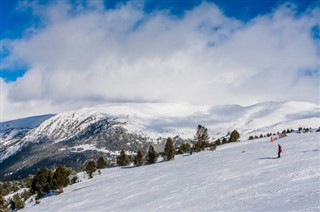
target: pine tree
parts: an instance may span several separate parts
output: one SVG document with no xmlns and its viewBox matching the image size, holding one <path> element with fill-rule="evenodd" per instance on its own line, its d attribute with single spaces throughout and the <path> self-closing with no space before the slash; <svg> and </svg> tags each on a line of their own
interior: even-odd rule
<svg viewBox="0 0 320 212">
<path fill-rule="evenodd" d="M 222 144 L 226 144 L 227 143 L 227 139 L 224 137 L 223 136 L 222 143 Z"/>
<path fill-rule="evenodd" d="M 98 158 L 97 163 L 97 169 L 102 169 L 106 167 L 107 165 L 107 163 L 103 157 L 102 156 Z"/>
<path fill-rule="evenodd" d="M 220 139 L 218 138 L 215 142 L 216 145 L 221 145 L 222 144 Z"/>
<path fill-rule="evenodd" d="M 237 142 L 240 137 L 240 134 L 235 130 L 233 131 L 232 132 L 230 136 L 229 141 L 230 142 Z"/>
<path fill-rule="evenodd" d="M 144 157 L 143 153 L 139 150 L 137 153 L 137 154 L 134 158 L 134 162 L 135 166 L 140 166 L 144 164 Z"/>
<path fill-rule="evenodd" d="M 21 198 L 19 194 L 15 194 L 13 197 L 13 200 L 15 204 L 15 209 L 17 210 L 21 209 L 25 207 L 25 203 L 23 199 Z"/>
<path fill-rule="evenodd" d="M 126 166 L 130 163 L 129 159 L 124 150 L 121 150 L 120 154 L 117 158 L 117 162 L 118 166 Z"/>
<path fill-rule="evenodd" d="M 164 156 L 165 160 L 169 161 L 170 160 L 174 159 L 175 155 L 175 149 L 173 145 L 173 141 L 170 137 L 168 138 L 167 139 L 164 150 Z"/>
<path fill-rule="evenodd" d="M 93 178 L 93 174 L 97 169 L 96 162 L 92 160 L 90 160 L 87 164 L 86 168 L 85 169 L 85 170 L 89 176 L 89 180 L 91 178 Z"/>
<path fill-rule="evenodd" d="M 158 153 L 155 151 L 153 146 L 151 145 L 150 145 L 147 155 L 146 159 L 148 164 L 152 164 L 156 162 L 157 162 L 158 157 Z"/>
<path fill-rule="evenodd" d="M 32 184 L 33 177 L 34 176 L 29 174 L 26 178 L 23 179 L 23 187 L 25 187 L 30 188 Z"/>
<path fill-rule="evenodd" d="M 190 151 L 191 149 L 191 145 L 188 143 L 184 143 L 182 144 L 181 144 L 178 150 L 177 154 L 182 154 Z"/>
<path fill-rule="evenodd" d="M 20 197 L 24 199 L 25 200 L 26 200 L 30 197 L 32 196 L 32 195 L 29 189 L 25 190 L 24 191 L 20 193 Z"/>
<path fill-rule="evenodd" d="M 39 198 L 46 194 L 51 190 L 54 189 L 53 176 L 52 170 L 51 170 L 47 168 L 41 168 L 38 172 L 36 176 L 34 177 L 32 181 L 31 190 L 32 194 L 37 194 L 37 198 Z"/>
<path fill-rule="evenodd" d="M 0 211 L 3 212 L 9 212 L 8 205 L 8 203 L 2 195 L 0 195 Z"/>
<path fill-rule="evenodd" d="M 197 132 L 194 138 L 194 150 L 197 152 L 204 150 L 205 148 L 209 146 L 209 142 L 210 138 L 207 131 L 207 128 L 201 125 L 198 125 L 197 130 Z"/>
<path fill-rule="evenodd" d="M 59 193 L 63 193 L 63 187 L 65 187 L 70 184 L 70 180 L 69 177 L 71 173 L 71 170 L 66 167 L 62 165 L 59 165 L 56 169 L 53 175 L 53 180 L 55 187 L 59 189 Z"/>
</svg>

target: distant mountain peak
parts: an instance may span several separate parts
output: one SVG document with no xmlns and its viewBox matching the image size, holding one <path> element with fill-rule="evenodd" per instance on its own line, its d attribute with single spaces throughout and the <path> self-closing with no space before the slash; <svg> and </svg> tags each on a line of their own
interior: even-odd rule
<svg viewBox="0 0 320 212">
<path fill-rule="evenodd" d="M 1 132 L 0 149 L 0 162 L 4 167 L 2 172 L 12 172 L 23 163 L 25 167 L 31 167 L 36 163 L 51 165 L 67 159 L 71 166 L 83 162 L 94 155 L 105 154 L 113 155 L 112 151 L 118 151 L 122 149 L 134 152 L 140 149 L 146 149 L 151 143 L 161 150 L 167 137 L 172 137 L 177 142 L 191 141 L 196 133 L 196 128 L 199 123 L 207 128 L 212 141 L 218 138 L 226 137 L 228 133 L 235 129 L 240 133 L 241 139 L 246 139 L 251 135 L 263 134 L 280 132 L 286 129 L 295 129 L 299 127 L 318 128 L 320 121 L 319 113 L 320 106 L 310 103 L 288 101 L 290 102 L 269 102 L 256 104 L 248 106 L 232 105 L 219 106 L 163 103 L 138 103 L 108 104 L 66 112 L 55 115 L 47 115 L 12 121 L 6 123 L 11 129 Z M 88 146 L 93 147 L 80 152 L 74 150 L 75 146 Z M 28 129 L 19 128 L 23 126 Z"/>
</svg>

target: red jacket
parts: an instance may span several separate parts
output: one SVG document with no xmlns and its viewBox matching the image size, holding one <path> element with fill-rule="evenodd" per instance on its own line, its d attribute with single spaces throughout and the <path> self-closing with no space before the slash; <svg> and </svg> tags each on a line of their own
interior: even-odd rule
<svg viewBox="0 0 320 212">
<path fill-rule="evenodd" d="M 281 153 L 282 152 L 282 148 L 279 144 L 278 146 L 278 152 Z"/>
</svg>

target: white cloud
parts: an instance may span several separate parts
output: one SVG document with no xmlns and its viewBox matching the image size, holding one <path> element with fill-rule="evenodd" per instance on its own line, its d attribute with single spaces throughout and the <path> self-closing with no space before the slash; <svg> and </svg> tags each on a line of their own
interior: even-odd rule
<svg viewBox="0 0 320 212">
<path fill-rule="evenodd" d="M 319 41 L 313 40 L 310 31 L 317 23 L 317 13 L 311 11 L 298 17 L 292 8 L 284 5 L 270 14 L 258 17 L 246 24 L 225 16 L 219 8 L 212 4 L 204 3 L 190 11 L 181 19 L 175 18 L 163 11 L 146 15 L 141 8 L 128 4 L 113 10 L 103 11 L 99 5 L 92 5 L 90 11 L 80 7 L 75 14 L 70 15 L 71 6 L 64 3 L 59 3 L 39 9 L 42 19 L 46 20 L 44 28 L 33 30 L 25 39 L 10 41 L 11 56 L 3 63 L 8 64 L 19 61 L 26 63 L 31 68 L 23 77 L 12 83 L 2 82 L 2 120 L 34 114 L 59 112 L 80 107 L 115 101 L 148 101 L 171 102 L 187 102 L 199 104 L 247 104 L 263 101 L 301 100 L 306 101 L 319 102 L 319 70 L 316 76 L 301 76 L 301 70 L 315 70 L 320 68 L 319 47 Z"/>
</svg>

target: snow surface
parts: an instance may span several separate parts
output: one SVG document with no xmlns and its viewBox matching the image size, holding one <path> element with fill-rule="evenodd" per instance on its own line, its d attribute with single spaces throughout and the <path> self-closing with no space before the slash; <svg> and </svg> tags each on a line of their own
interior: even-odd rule
<svg viewBox="0 0 320 212">
<path fill-rule="evenodd" d="M 161 137 L 172 137 L 178 135 L 183 138 L 193 138 L 198 124 L 205 125 L 208 129 L 211 137 L 225 136 L 226 133 L 235 129 L 239 131 L 247 138 L 257 130 L 261 133 L 267 134 L 269 129 L 273 129 L 272 133 L 286 129 L 286 123 L 295 129 L 299 127 L 307 127 L 318 128 L 320 125 L 320 106 L 311 103 L 290 101 L 288 102 L 267 102 L 245 107 L 237 105 L 229 105 L 219 106 L 161 103 L 140 103 L 112 104 L 102 105 L 91 108 L 85 108 L 78 110 L 59 114 L 45 121 L 38 127 L 28 133 L 25 140 L 33 141 L 43 135 L 53 138 L 58 142 L 76 135 L 93 123 L 107 118 L 112 119 L 117 119 L 117 121 L 124 123 L 124 127 L 130 132 L 138 132 L 154 139 Z M 304 119 L 304 126 L 301 126 L 300 120 Z"/>
<path fill-rule="evenodd" d="M 89 150 L 94 150 L 98 152 L 110 153 L 112 155 L 120 155 L 120 152 L 122 151 L 111 151 L 107 149 L 104 149 L 98 148 L 95 146 L 91 144 L 84 144 L 82 145 L 74 146 L 67 149 L 71 149 L 71 152 L 83 152 Z M 135 152 L 127 151 L 124 152 L 128 155 L 135 155 Z M 67 148 L 62 148 L 59 150 L 64 150 Z"/>
<path fill-rule="evenodd" d="M 42 136 L 58 142 L 66 140 L 76 136 L 81 133 L 86 131 L 89 126 L 102 120 L 116 120 L 118 124 L 125 128 L 130 132 L 139 134 L 147 138 L 151 142 L 157 142 L 157 138 L 163 138 L 179 136 L 184 139 L 193 138 L 196 132 L 197 125 L 201 124 L 207 127 L 210 136 L 212 140 L 227 136 L 227 133 L 235 129 L 240 132 L 242 140 L 256 135 L 271 133 L 281 132 L 286 129 L 298 129 L 299 127 L 308 128 L 318 128 L 320 125 L 320 106 L 315 104 L 304 102 L 289 101 L 287 102 L 266 102 L 244 107 L 239 105 L 226 105 L 220 106 L 198 105 L 170 103 L 133 103 L 109 104 L 62 113 L 54 116 L 44 121 L 37 127 L 29 131 L 21 141 L 17 142 L 14 140 L 0 138 L 0 146 L 8 145 L 9 147 L 4 150 L 0 156 L 0 163 L 7 158 L 14 154 L 29 142 L 38 142 Z M 26 119 L 21 119 L 25 121 L 13 121 L 16 123 L 32 123 Z M 104 148 L 98 151 L 105 152 Z M 16 134 L 10 134 L 11 137 Z M 12 133 L 19 133 L 19 131 Z"/>
<path fill-rule="evenodd" d="M 4 122 L 0 122 L 0 148 L 11 145 L 20 139 L 18 138 L 19 139 L 14 139 L 15 136 L 25 133 L 34 128 L 38 126 L 43 122 L 48 119 L 49 119 L 55 115 L 49 114 L 46 115 L 43 115 L 25 118 L 9 121 Z"/>
<path fill-rule="evenodd" d="M 30 129 L 36 127 L 46 120 L 54 116 L 53 114 L 46 114 L 48 115 L 43 115 L 31 117 L 23 118 L 15 120 L 3 122 L 0 122 L 0 132 L 2 132 L 9 129 L 20 129 L 24 128 Z"/>
<path fill-rule="evenodd" d="M 174 161 L 162 162 L 152 165 L 137 167 L 108 168 L 103 170 L 101 175 L 97 175 L 92 179 L 84 179 L 80 182 L 66 188 L 63 194 L 42 199 L 40 204 L 33 206 L 29 204 L 23 211 L 140 211 L 283 211 L 320 211 L 320 166 L 319 161 L 320 157 L 320 133 L 310 133 L 308 134 L 289 134 L 289 136 L 270 143 L 268 138 L 251 141 L 245 141 L 219 146 L 216 151 L 206 151 L 189 155 L 179 156 Z M 277 154 L 277 146 L 280 142 L 283 148 L 282 158 L 274 159 Z"/>
</svg>

